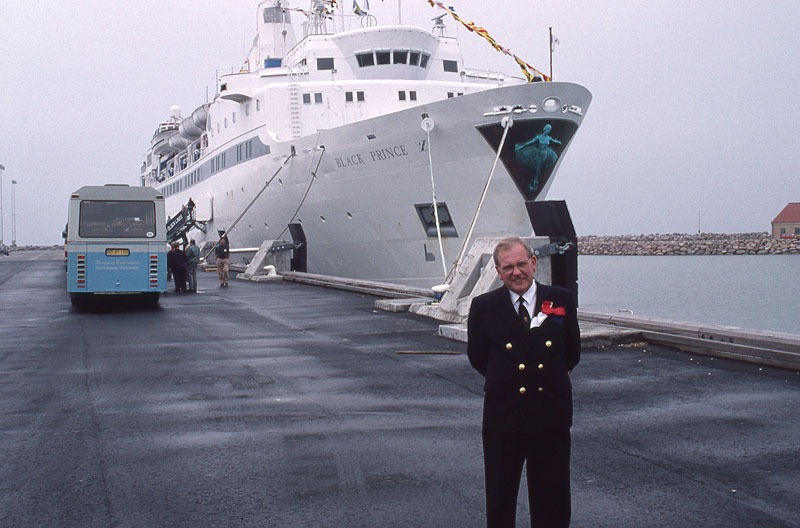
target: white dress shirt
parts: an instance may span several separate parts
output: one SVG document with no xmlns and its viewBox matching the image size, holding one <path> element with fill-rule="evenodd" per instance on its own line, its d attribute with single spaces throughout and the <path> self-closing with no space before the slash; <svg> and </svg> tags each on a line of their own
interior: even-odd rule
<svg viewBox="0 0 800 528">
<path fill-rule="evenodd" d="M 520 297 L 524 298 L 526 309 L 531 317 L 533 317 L 536 300 L 536 282 L 534 281 L 529 289 L 521 295 L 509 290 L 511 301 L 514 307 L 515 312 L 519 313 L 519 301 Z"/>
</svg>

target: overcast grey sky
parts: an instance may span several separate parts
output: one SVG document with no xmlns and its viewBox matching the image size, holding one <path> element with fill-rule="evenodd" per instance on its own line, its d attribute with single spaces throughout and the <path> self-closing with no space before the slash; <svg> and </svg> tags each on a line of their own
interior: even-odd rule
<svg viewBox="0 0 800 528">
<path fill-rule="evenodd" d="M 462 17 L 486 28 L 497 41 L 541 70 L 548 71 L 547 28 L 552 25 L 560 43 L 554 56 L 554 79 L 581 83 L 593 93 L 594 101 L 561 166 L 548 198 L 567 200 L 578 234 L 621 234 L 693 232 L 727 232 L 764 231 L 788 201 L 800 201 L 800 175 L 797 95 L 800 91 L 800 5 L 795 1 L 575 1 L 449 0 Z M 4 164 L 3 191 L 6 242 L 11 240 L 11 179 L 16 180 L 16 237 L 19 244 L 60 244 L 69 193 L 82 185 L 115 182 L 136 184 L 143 156 L 155 127 L 176 103 L 187 114 L 214 92 L 215 73 L 240 67 L 254 35 L 257 0 L 140 0 L 136 2 L 0 0 L 0 164 Z M 460 36 L 467 66 L 489 68 L 519 75 L 517 64 L 448 19 L 448 28 Z M 404 0 L 401 9 L 403 22 L 430 28 L 432 18 L 442 13 L 423 0 Z M 370 1 L 381 23 L 397 22 L 397 0 Z M 291 6 L 307 8 L 306 0 L 295 0 Z"/>
</svg>

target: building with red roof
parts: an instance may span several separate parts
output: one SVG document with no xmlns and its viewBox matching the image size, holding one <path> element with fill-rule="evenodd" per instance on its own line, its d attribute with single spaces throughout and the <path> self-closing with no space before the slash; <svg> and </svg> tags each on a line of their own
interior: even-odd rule
<svg viewBox="0 0 800 528">
<path fill-rule="evenodd" d="M 772 221 L 772 236 L 777 239 L 796 238 L 800 238 L 800 202 L 794 202 L 786 205 L 782 211 Z"/>
</svg>

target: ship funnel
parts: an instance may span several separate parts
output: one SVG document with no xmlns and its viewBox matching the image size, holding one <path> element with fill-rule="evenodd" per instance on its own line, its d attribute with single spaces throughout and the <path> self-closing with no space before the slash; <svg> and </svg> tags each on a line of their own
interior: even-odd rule
<svg viewBox="0 0 800 528">
<path fill-rule="evenodd" d="M 254 70 L 275 67 L 279 67 L 281 59 L 296 45 L 296 39 L 291 20 L 291 13 L 286 2 L 281 0 L 263 0 L 258 4 L 257 21 L 258 32 L 248 57 L 249 67 Z"/>
</svg>

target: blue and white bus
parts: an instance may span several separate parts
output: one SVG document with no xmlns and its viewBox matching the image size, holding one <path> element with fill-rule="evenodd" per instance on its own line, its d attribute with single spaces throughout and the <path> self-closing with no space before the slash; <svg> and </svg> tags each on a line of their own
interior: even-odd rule
<svg viewBox="0 0 800 528">
<path fill-rule="evenodd" d="M 100 294 L 133 294 L 142 295 L 157 304 L 160 293 L 166 291 L 167 251 L 165 205 L 164 197 L 153 188 L 122 185 L 84 186 L 71 194 L 66 233 L 67 288 L 72 303 L 77 304 L 83 299 Z"/>
</svg>

